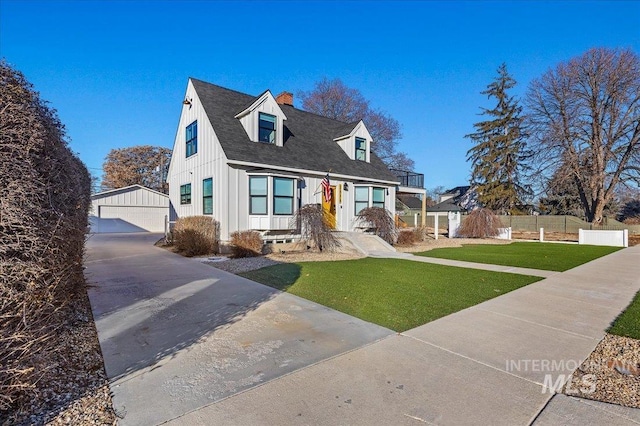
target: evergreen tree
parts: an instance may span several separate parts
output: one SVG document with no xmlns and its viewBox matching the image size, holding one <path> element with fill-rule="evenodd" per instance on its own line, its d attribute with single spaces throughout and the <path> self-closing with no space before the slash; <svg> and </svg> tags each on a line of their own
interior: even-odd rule
<svg viewBox="0 0 640 426">
<path fill-rule="evenodd" d="M 465 135 L 476 145 L 467 152 L 467 161 L 472 162 L 471 185 L 476 188 L 479 202 L 485 207 L 504 214 L 517 212 L 522 204 L 522 198 L 530 192 L 521 182 L 520 178 L 522 166 L 521 160 L 524 153 L 524 136 L 522 128 L 522 119 L 520 115 L 522 109 L 514 98 L 508 95 L 507 91 L 515 86 L 516 82 L 508 73 L 506 65 L 502 64 L 498 69 L 498 77 L 481 93 L 489 98 L 493 98 L 498 102 L 493 109 L 483 109 L 482 114 L 492 119 L 473 124 L 477 132 Z"/>
<path fill-rule="evenodd" d="M 571 179 L 570 170 L 566 167 L 561 166 L 554 174 L 547 183 L 545 190 L 545 195 L 539 199 L 539 207 L 541 211 L 546 214 L 557 215 L 570 215 L 582 218 L 584 217 L 584 211 L 578 190 Z"/>
</svg>

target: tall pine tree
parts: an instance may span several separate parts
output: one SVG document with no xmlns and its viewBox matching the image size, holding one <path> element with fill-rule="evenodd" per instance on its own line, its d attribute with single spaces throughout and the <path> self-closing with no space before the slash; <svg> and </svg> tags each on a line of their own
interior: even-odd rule
<svg viewBox="0 0 640 426">
<path fill-rule="evenodd" d="M 524 136 L 522 128 L 521 108 L 516 100 L 506 92 L 515 86 L 516 82 L 508 73 L 506 64 L 502 64 L 498 69 L 498 76 L 481 94 L 496 100 L 498 104 L 492 109 L 483 109 L 482 115 L 487 116 L 491 119 L 473 124 L 477 132 L 465 135 L 476 145 L 467 152 L 467 161 L 472 162 L 471 184 L 476 189 L 479 201 L 483 206 L 503 214 L 517 212 L 523 206 L 522 198 L 528 193 L 528 189 L 521 183 L 522 160 L 524 151 Z"/>
</svg>

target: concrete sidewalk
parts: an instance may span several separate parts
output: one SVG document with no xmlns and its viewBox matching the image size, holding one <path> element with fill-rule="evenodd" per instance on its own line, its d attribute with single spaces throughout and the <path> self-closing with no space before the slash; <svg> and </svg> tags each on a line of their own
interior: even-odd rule
<svg viewBox="0 0 640 426">
<path fill-rule="evenodd" d="M 447 259 L 427 257 L 414 255 L 410 253 L 398 252 L 392 253 L 384 251 L 374 251 L 369 253 L 369 257 L 386 258 L 395 258 L 420 262 L 465 268 L 487 270 L 489 271 L 511 273 L 543 277 L 550 277 L 560 272 L 527 268 L 508 266 L 463 261 Z"/>
<path fill-rule="evenodd" d="M 174 419 L 170 424 L 221 424 L 230 425 L 263 424 L 407 424 L 489 424 L 493 425 L 640 424 L 640 410 L 555 395 L 548 387 L 566 375 L 587 357 L 603 336 L 606 328 L 628 304 L 640 287 L 640 245 L 620 251 L 560 274 L 554 274 L 544 280 L 406 332 L 390 336 L 378 342 L 299 370 Z"/>
</svg>

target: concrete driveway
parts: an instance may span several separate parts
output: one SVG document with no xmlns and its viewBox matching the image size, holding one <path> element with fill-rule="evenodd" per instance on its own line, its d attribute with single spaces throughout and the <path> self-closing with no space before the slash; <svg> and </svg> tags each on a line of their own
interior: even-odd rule
<svg viewBox="0 0 640 426">
<path fill-rule="evenodd" d="M 89 294 L 107 371 L 120 424 L 159 424 L 289 373 L 379 340 L 394 332 L 308 301 L 219 270 L 193 259 L 187 259 L 153 246 L 161 236 L 156 234 L 95 234 L 87 243 L 86 272 L 90 286 Z"/>
</svg>

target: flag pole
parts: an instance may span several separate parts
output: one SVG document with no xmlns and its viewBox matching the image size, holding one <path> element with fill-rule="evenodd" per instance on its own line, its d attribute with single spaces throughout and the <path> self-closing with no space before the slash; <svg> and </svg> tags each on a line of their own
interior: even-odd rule
<svg viewBox="0 0 640 426">
<path fill-rule="evenodd" d="M 321 192 L 323 192 L 318 190 L 321 186 L 322 184 L 322 180 L 321 182 L 316 188 L 316 189 L 313 194 L 314 196 Z M 325 176 L 326 178 L 332 171 L 331 167 L 327 172 Z"/>
</svg>

